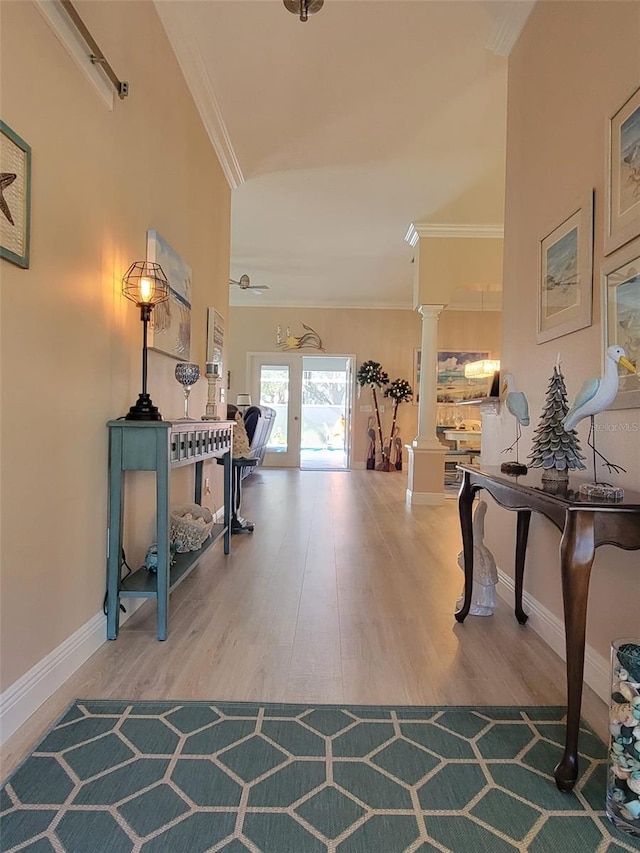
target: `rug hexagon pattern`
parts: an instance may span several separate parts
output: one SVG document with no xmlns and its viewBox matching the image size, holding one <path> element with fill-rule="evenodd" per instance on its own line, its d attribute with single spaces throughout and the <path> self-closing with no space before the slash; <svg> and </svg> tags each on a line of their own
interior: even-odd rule
<svg viewBox="0 0 640 853">
<path fill-rule="evenodd" d="M 562 751 L 564 708 L 434 708 L 278 705 L 243 703 L 77 701 L 3 787 L 0 798 L 0 852 L 5 853 L 168 853 L 448 853 L 627 853 L 640 850 L 640 843 L 615 829 L 603 816 L 606 748 L 586 726 L 581 731 L 581 773 L 574 792 L 562 794 L 555 787 L 552 771 Z"/>
</svg>

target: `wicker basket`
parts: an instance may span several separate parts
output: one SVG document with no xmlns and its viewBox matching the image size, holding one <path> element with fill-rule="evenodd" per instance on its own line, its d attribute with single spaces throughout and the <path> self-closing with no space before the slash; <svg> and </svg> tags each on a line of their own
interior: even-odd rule
<svg viewBox="0 0 640 853">
<path fill-rule="evenodd" d="M 170 542 L 174 550 L 181 553 L 200 549 L 204 542 L 211 533 L 214 522 L 213 516 L 210 510 L 197 504 L 186 504 L 172 508 L 170 516 Z"/>
</svg>

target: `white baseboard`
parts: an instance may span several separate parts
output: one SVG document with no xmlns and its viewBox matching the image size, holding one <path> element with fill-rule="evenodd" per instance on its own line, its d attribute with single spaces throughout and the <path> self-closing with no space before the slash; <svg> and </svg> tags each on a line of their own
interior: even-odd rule
<svg viewBox="0 0 640 853">
<path fill-rule="evenodd" d="M 527 624 L 566 662 L 566 654 L 564 624 L 558 617 L 525 591 L 523 595 L 523 606 L 529 618 Z M 610 698 L 610 688 L 609 661 L 587 645 L 585 649 L 584 682 L 602 699 L 608 703 Z M 498 584 L 497 589 L 499 596 L 513 607 L 515 602 L 515 583 L 513 579 L 498 568 Z"/>
<path fill-rule="evenodd" d="M 106 616 L 101 612 L 93 617 L 4 691 L 0 696 L 0 742 L 4 743 L 67 679 L 73 675 L 106 640 Z M 147 599 L 127 599 L 127 612 L 120 621 L 122 625 Z"/>
<path fill-rule="evenodd" d="M 444 492 L 429 493 L 413 491 L 407 488 L 406 493 L 406 503 L 409 505 L 442 505 L 445 501 L 445 497 Z"/>
</svg>

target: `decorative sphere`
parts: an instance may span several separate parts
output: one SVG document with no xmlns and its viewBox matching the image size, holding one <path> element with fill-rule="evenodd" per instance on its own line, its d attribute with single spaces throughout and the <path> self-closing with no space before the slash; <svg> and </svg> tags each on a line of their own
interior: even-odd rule
<svg viewBox="0 0 640 853">
<path fill-rule="evenodd" d="M 192 363 L 181 362 L 176 365 L 175 372 L 175 379 L 181 384 L 186 387 L 190 387 L 196 383 L 200 376 L 199 365 Z"/>
</svg>

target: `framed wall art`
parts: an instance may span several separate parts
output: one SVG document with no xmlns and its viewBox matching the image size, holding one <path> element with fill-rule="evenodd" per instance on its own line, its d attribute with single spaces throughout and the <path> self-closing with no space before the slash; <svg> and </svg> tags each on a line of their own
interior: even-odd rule
<svg viewBox="0 0 640 853">
<path fill-rule="evenodd" d="M 412 404 L 418 406 L 419 401 L 421 366 L 421 349 L 414 349 L 413 377 L 414 381 L 413 388 L 413 395 Z"/>
<path fill-rule="evenodd" d="M 603 307 L 603 357 L 608 346 L 615 345 L 623 347 L 627 357 L 638 370 L 640 366 L 640 238 L 622 249 L 606 261 L 602 269 Z M 616 398 L 609 408 L 615 409 L 626 408 L 640 408 L 640 376 L 619 368 L 619 389 Z"/>
<path fill-rule="evenodd" d="M 539 266 L 537 323 L 537 344 L 542 343 L 590 326 L 592 321 L 593 235 L 593 192 L 589 191 L 580 205 L 575 207 L 563 221 L 541 239 L 539 246 Z"/>
<path fill-rule="evenodd" d="M 437 402 L 453 404 L 486 396 L 487 392 L 487 379 L 470 379 L 465 376 L 465 365 L 489 358 L 489 351 L 474 352 L 466 351 L 439 351 L 437 369 Z"/>
<path fill-rule="evenodd" d="M 224 317 L 213 308 L 209 307 L 207 315 L 207 336 L 206 359 L 206 363 L 212 363 L 218 366 L 218 374 L 222 376 L 223 364 L 223 353 L 225 324 Z"/>
<path fill-rule="evenodd" d="M 608 121 L 608 133 L 606 172 L 605 254 L 608 255 L 640 234 L 640 87 Z"/>
<path fill-rule="evenodd" d="M 0 120 L 0 257 L 5 259 L 23 268 L 29 268 L 30 213 L 31 147 L 4 123 Z"/>
<path fill-rule="evenodd" d="M 149 331 L 149 347 L 177 359 L 190 361 L 191 315 L 191 269 L 180 256 L 156 230 L 148 230 L 147 235 L 147 260 L 161 265 L 169 283 L 169 299 L 157 305 L 154 310 Z"/>
</svg>

